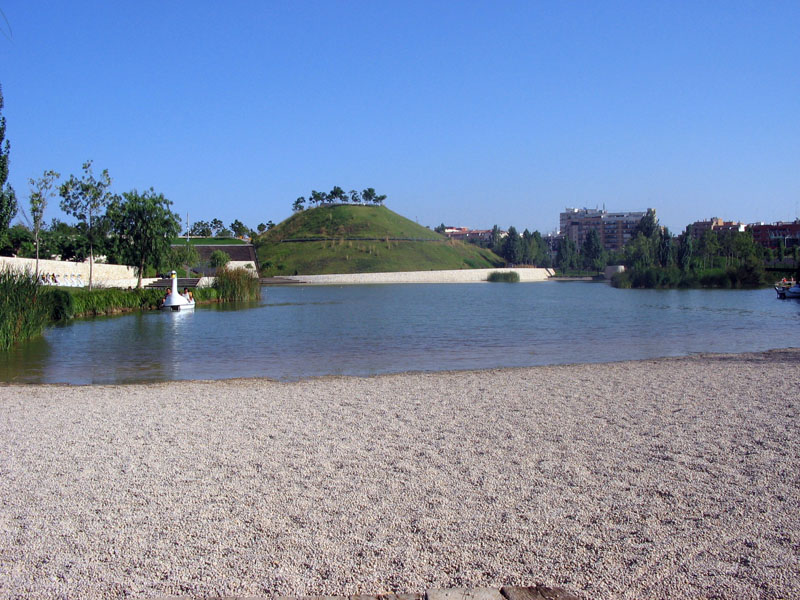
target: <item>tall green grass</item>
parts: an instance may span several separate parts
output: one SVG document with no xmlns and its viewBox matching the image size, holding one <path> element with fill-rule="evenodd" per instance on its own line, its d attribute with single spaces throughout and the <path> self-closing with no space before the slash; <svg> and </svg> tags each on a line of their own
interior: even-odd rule
<svg viewBox="0 0 800 600">
<path fill-rule="evenodd" d="M 516 283 L 520 281 L 520 277 L 518 273 L 514 271 L 504 272 L 494 271 L 488 275 L 487 280 L 489 282 L 497 282 L 512 283 Z"/>
<path fill-rule="evenodd" d="M 107 315 L 126 311 L 157 309 L 163 300 L 164 289 L 118 289 L 114 288 L 89 290 L 84 288 L 67 288 L 40 286 L 31 273 L 5 269 L 0 271 L 0 350 L 7 350 L 16 343 L 39 335 L 48 323 L 69 320 L 76 317 Z M 198 288 L 192 291 L 197 303 L 217 301 L 221 296 L 216 288 Z M 257 290 L 256 298 L 260 297 L 260 286 Z"/>
<path fill-rule="evenodd" d="M 44 288 L 45 304 L 48 308 L 48 318 L 53 321 L 62 321 L 77 317 L 105 315 L 136 310 L 146 310 L 157 309 L 163 300 L 164 294 L 164 289 L 131 289 L 127 290 L 114 288 L 89 290 L 84 288 Z M 198 288 L 192 291 L 196 302 L 215 301 L 218 297 L 217 291 L 212 288 Z"/>
<path fill-rule="evenodd" d="M 257 276 L 253 271 L 243 268 L 236 268 L 232 269 L 221 269 L 217 271 L 216 278 L 214 285 L 220 299 L 226 301 L 259 300 L 261 295 L 261 289 L 260 282 Z"/>
<path fill-rule="evenodd" d="M 4 351 L 20 341 L 27 340 L 40 334 L 48 320 L 48 308 L 42 298 L 41 288 L 33 274 L 29 271 L 22 272 L 6 268 L 0 271 L 0 349 Z"/>
</svg>

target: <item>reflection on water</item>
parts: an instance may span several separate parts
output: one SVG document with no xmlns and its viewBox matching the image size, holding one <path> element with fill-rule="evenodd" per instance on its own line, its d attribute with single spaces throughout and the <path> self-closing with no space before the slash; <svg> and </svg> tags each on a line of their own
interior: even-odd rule
<svg viewBox="0 0 800 600">
<path fill-rule="evenodd" d="M 199 306 L 194 312 L 151 312 L 81 320 L 48 329 L 44 336 L 0 355 L 0 380 L 30 382 L 112 383 L 263 376 L 287 380 L 327 374 L 365 375 L 410 370 L 438 370 L 622 360 L 705 352 L 743 352 L 793 345 L 792 333 L 800 321 L 800 302 L 775 300 L 773 290 L 617 290 L 603 284 L 549 282 L 526 284 L 465 284 L 266 288 L 259 302 Z"/>
</svg>

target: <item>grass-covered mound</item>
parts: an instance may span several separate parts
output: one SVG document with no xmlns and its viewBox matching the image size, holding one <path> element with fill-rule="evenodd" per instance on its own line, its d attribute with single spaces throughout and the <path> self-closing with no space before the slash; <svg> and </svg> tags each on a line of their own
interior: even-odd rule
<svg viewBox="0 0 800 600">
<path fill-rule="evenodd" d="M 381 206 L 336 205 L 309 209 L 295 214 L 258 238 L 255 243 L 262 276 L 309 274 L 386 272 L 472 268 L 490 268 L 504 265 L 504 261 L 490 251 L 471 244 L 451 240 Z"/>
</svg>

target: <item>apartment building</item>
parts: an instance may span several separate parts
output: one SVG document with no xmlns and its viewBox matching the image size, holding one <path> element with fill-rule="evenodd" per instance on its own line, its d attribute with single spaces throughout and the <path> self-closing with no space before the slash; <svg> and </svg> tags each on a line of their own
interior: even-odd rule
<svg viewBox="0 0 800 600">
<path fill-rule="evenodd" d="M 597 231 L 604 249 L 608 251 L 619 251 L 634 236 L 637 225 L 646 214 L 646 211 L 638 212 L 611 212 L 604 210 L 584 208 L 580 209 L 567 207 L 564 212 L 560 213 L 559 224 L 560 224 L 559 235 L 568 238 L 579 247 L 583 244 L 589 231 L 593 229 Z"/>
<path fill-rule="evenodd" d="M 746 230 L 752 233 L 754 241 L 765 247 L 770 248 L 777 249 L 782 239 L 785 247 L 790 248 L 800 245 L 800 219 L 793 222 L 779 222 L 771 224 L 759 223 L 751 224 L 747 225 Z"/>
<path fill-rule="evenodd" d="M 697 221 L 689 225 L 689 231 L 690 235 L 693 240 L 700 240 L 706 231 L 732 231 L 745 232 L 745 224 L 733 221 L 727 221 L 717 218 L 712 218 L 707 220 Z"/>
</svg>

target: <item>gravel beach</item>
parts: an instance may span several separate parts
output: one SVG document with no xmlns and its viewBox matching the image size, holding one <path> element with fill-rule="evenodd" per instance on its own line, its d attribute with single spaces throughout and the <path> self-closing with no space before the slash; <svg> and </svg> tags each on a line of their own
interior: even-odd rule
<svg viewBox="0 0 800 600">
<path fill-rule="evenodd" d="M 742 355 L 710 355 L 629 362 L 441 373 L 409 373 L 368 378 L 338 377 L 282 383 L 262 379 L 113 386 L 0 386 L 0 593 L 1 597 L 74 598 L 104 597 L 329 595 L 423 591 L 429 588 L 543 584 L 563 587 L 585 598 L 800 598 L 800 349 Z"/>
</svg>

